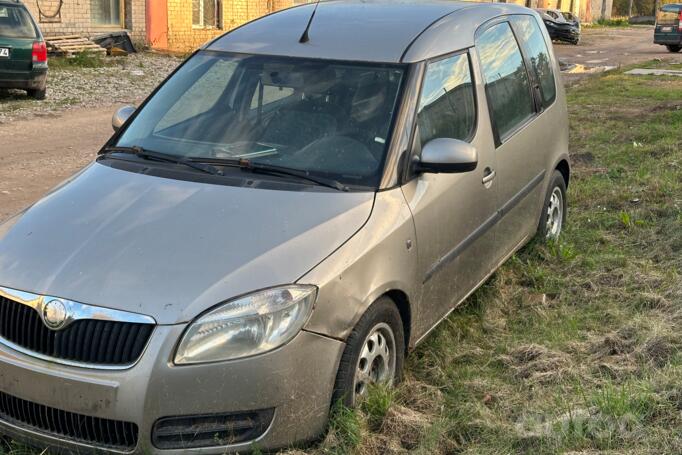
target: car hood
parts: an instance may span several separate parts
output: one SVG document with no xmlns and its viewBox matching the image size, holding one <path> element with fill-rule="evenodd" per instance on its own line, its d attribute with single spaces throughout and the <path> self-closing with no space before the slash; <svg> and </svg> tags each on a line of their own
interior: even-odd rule
<svg viewBox="0 0 682 455">
<path fill-rule="evenodd" d="M 0 286 L 77 301 L 83 303 L 149 315 L 162 325 L 189 321 L 205 310 L 232 297 L 263 288 L 294 282 L 338 248 L 363 226 L 371 213 L 374 197 L 373 192 L 284 191 L 226 186 L 175 180 L 133 173 L 94 163 L 20 215 L 0 226 Z"/>
</svg>

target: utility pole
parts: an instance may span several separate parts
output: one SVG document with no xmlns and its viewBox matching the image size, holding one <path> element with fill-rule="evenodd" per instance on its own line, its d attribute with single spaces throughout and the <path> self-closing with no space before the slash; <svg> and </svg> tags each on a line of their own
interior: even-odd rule
<svg viewBox="0 0 682 455">
<path fill-rule="evenodd" d="M 629 18 L 632 17 L 633 4 L 633 0 L 629 0 L 628 15 Z"/>
</svg>

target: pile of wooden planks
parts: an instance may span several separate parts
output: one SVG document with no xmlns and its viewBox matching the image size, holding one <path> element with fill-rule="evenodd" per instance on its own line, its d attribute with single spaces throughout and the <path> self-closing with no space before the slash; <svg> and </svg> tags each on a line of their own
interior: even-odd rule
<svg viewBox="0 0 682 455">
<path fill-rule="evenodd" d="M 71 57 L 79 53 L 85 52 L 106 55 L 107 50 L 85 37 L 80 35 L 66 35 L 64 36 L 60 36 L 47 38 L 46 40 L 48 51 L 53 55 Z"/>
</svg>

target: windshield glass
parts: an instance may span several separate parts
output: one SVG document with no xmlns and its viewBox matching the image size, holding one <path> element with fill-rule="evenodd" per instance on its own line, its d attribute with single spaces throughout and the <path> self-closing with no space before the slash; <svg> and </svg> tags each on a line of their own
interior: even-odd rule
<svg viewBox="0 0 682 455">
<path fill-rule="evenodd" d="M 36 32 L 31 19 L 26 11 L 22 7 L 8 6 L 0 6 L 0 37 L 17 38 L 36 38 Z"/>
<path fill-rule="evenodd" d="M 148 102 L 119 139 L 117 146 L 137 147 L 193 159 L 247 159 L 254 163 L 280 166 L 332 178 L 347 185 L 376 186 L 379 181 L 404 69 L 398 66 L 217 53 L 204 51 L 194 56 Z"/>
</svg>

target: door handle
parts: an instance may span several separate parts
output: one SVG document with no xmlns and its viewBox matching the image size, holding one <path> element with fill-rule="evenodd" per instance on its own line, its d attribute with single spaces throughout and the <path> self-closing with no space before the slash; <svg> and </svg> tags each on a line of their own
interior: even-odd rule
<svg viewBox="0 0 682 455">
<path fill-rule="evenodd" d="M 496 176 L 496 172 L 490 168 L 486 168 L 484 172 L 484 177 L 483 175 L 482 183 L 487 186 L 488 185 L 494 180 Z"/>
</svg>

